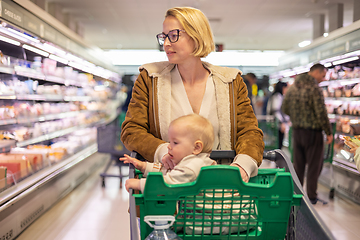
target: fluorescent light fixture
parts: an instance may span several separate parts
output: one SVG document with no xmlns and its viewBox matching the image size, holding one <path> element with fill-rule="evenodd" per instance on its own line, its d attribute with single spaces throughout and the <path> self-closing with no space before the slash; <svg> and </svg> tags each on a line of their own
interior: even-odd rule
<svg viewBox="0 0 360 240">
<path fill-rule="evenodd" d="M 310 68 L 311 67 L 297 67 L 293 69 L 296 74 L 301 74 L 302 73 L 309 72 Z"/>
<path fill-rule="evenodd" d="M 34 38 L 26 34 L 15 30 L 10 28 L 8 28 L 9 31 L 16 34 L 16 35 L 26 38 L 26 39 L 31 41 L 34 42 L 40 42 L 40 40 Z"/>
<path fill-rule="evenodd" d="M 51 52 L 52 53 L 56 53 L 60 55 L 66 55 L 66 52 L 58 48 L 46 43 L 43 44 L 43 45 L 46 50 Z"/>
<path fill-rule="evenodd" d="M 7 28 L 1 27 L 0 28 L 0 32 L 6 33 L 5 34 L 15 38 L 18 40 L 22 41 L 23 42 L 28 42 L 28 39 L 25 38 L 8 30 Z"/>
<path fill-rule="evenodd" d="M 347 53 L 341 56 L 346 57 L 355 56 L 360 55 L 360 50 L 356 51 L 355 51 Z"/>
<path fill-rule="evenodd" d="M 24 44 L 23 47 L 23 48 L 33 52 L 41 55 L 45 57 L 49 57 L 49 53 L 46 52 L 36 48 L 32 47 L 28 45 Z"/>
<path fill-rule="evenodd" d="M 297 45 L 301 48 L 307 46 L 311 44 L 311 41 L 307 40 L 301 42 Z"/>
<path fill-rule="evenodd" d="M 53 60 L 57 61 L 64 64 L 68 64 L 68 60 L 65 59 L 52 54 L 50 54 L 49 58 Z"/>
<path fill-rule="evenodd" d="M 323 65 L 327 68 L 332 66 L 332 63 L 330 62 L 326 63 Z"/>
<path fill-rule="evenodd" d="M 21 43 L 17 41 L 11 39 L 0 35 L 0 41 L 2 41 L 18 46 L 20 46 Z"/>
<path fill-rule="evenodd" d="M 359 58 L 358 56 L 354 56 L 354 57 L 347 58 L 339 60 L 332 62 L 333 65 L 337 65 L 353 61 L 359 59 Z"/>
<path fill-rule="evenodd" d="M 71 61 L 82 63 L 83 61 L 84 60 L 80 58 L 69 53 L 67 53 L 65 57 L 70 61 Z"/>
<path fill-rule="evenodd" d="M 326 37 L 330 34 L 328 33 L 323 33 L 323 36 Z"/>
</svg>

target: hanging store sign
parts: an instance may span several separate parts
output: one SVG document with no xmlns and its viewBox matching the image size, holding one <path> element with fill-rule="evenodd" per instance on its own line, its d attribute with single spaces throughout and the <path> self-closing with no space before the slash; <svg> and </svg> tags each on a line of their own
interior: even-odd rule
<svg viewBox="0 0 360 240">
<path fill-rule="evenodd" d="M 3 0 L 1 3 L 1 17 L 11 22 L 17 24 L 15 25 L 23 26 L 23 14 L 19 11 L 14 8 L 5 2 Z"/>
</svg>

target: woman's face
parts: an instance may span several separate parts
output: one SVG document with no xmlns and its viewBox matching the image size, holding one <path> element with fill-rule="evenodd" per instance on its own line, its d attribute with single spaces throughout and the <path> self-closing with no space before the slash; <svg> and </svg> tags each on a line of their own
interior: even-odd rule
<svg viewBox="0 0 360 240">
<path fill-rule="evenodd" d="M 184 62 L 188 59 L 193 57 L 192 52 L 194 51 L 195 45 L 194 41 L 187 35 L 187 33 L 181 31 L 179 34 L 180 34 L 178 41 L 174 43 L 171 43 L 168 38 L 165 39 L 164 46 L 164 52 L 165 50 L 167 56 L 170 63 L 179 64 L 183 63 Z M 180 23 L 176 18 L 172 16 L 167 16 L 169 17 L 166 17 L 163 23 L 163 33 L 167 34 L 172 30 L 177 29 L 184 30 Z"/>
</svg>

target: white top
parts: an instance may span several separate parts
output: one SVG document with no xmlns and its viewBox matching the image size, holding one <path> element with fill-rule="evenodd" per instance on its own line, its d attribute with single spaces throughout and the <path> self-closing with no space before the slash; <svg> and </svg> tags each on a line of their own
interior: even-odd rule
<svg viewBox="0 0 360 240">
<path fill-rule="evenodd" d="M 171 121 L 179 117 L 190 114 L 194 113 L 188 98 L 182 79 L 178 70 L 177 65 L 171 73 Z M 210 121 L 214 129 L 214 142 L 213 149 L 218 149 L 219 143 L 219 122 L 216 105 L 215 90 L 212 75 L 209 75 L 206 85 L 206 87 L 199 114 L 204 117 Z"/>
</svg>

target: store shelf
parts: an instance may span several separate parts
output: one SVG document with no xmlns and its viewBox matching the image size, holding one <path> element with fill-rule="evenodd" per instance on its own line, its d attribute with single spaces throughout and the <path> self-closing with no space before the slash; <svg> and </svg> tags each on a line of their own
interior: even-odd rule
<svg viewBox="0 0 360 240">
<path fill-rule="evenodd" d="M 45 134 L 39 137 L 34 138 L 16 143 L 16 146 L 19 147 L 24 147 L 33 144 L 41 143 L 41 142 L 53 139 L 59 137 L 64 136 L 78 130 L 92 126 L 90 125 L 85 125 L 83 126 L 77 126 L 61 130 L 50 133 Z"/>
<path fill-rule="evenodd" d="M 343 101 L 341 102 L 348 101 L 360 101 L 360 97 L 327 97 L 326 96 L 325 101 Z"/>
<path fill-rule="evenodd" d="M 334 80 L 324 81 L 319 84 L 320 87 L 324 87 L 329 85 L 331 84 L 335 84 L 343 86 L 355 84 L 360 83 L 360 78 L 355 78 L 351 79 L 342 79 Z"/>
<path fill-rule="evenodd" d="M 40 80 L 42 80 L 55 83 L 63 84 L 69 86 L 83 87 L 84 84 L 77 81 L 60 77 L 49 75 L 44 74 L 33 69 L 26 68 L 17 66 L 13 68 L 11 67 L 0 66 L 0 73 L 2 73 L 14 75 L 14 74 L 19 76 Z"/>
<path fill-rule="evenodd" d="M 5 237 L 8 232 L 12 235 L 9 239 L 14 239 L 27 227 L 40 216 L 53 206 L 53 205 L 76 187 L 95 171 L 104 165 L 109 159 L 109 155 L 97 153 L 97 145 L 93 144 L 88 147 L 64 160 L 37 172 L 24 180 L 0 193 L 0 235 Z"/>
<path fill-rule="evenodd" d="M 65 101 L 69 102 L 74 101 L 81 101 L 79 102 L 88 101 L 101 101 L 102 99 L 95 98 L 88 96 L 72 96 L 52 95 L 42 95 L 32 94 L 28 94 L 26 95 L 4 95 L 0 96 L 0 100 L 20 100 L 39 101 L 49 101 L 49 102 L 53 101 L 57 102 L 61 101 Z"/>
<path fill-rule="evenodd" d="M 4 153 L 9 152 L 11 148 L 15 146 L 15 140 L 0 140 L 0 153 Z"/>
<path fill-rule="evenodd" d="M 1 66 L 0 67 L 0 73 L 13 74 L 14 74 L 14 69 L 9 67 Z"/>
</svg>

